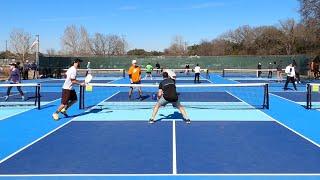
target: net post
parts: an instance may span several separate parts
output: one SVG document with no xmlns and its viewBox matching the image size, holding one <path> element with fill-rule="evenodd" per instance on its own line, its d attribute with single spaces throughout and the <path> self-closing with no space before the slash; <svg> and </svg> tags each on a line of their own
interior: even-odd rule
<svg viewBox="0 0 320 180">
<path fill-rule="evenodd" d="M 222 77 L 225 77 L 225 69 L 223 69 L 222 72 Z"/>
<path fill-rule="evenodd" d="M 122 70 L 123 78 L 125 78 L 125 69 Z"/>
<path fill-rule="evenodd" d="M 269 109 L 269 86 L 270 85 L 266 84 L 264 86 L 264 99 L 263 108 Z"/>
<path fill-rule="evenodd" d="M 36 106 L 37 105 L 38 97 L 38 86 L 35 86 L 35 98 L 34 105 Z"/>
<path fill-rule="evenodd" d="M 40 95 L 40 91 L 41 85 L 39 84 L 37 84 L 37 92 L 36 90 L 37 94 L 36 98 L 37 97 L 36 99 L 38 99 L 38 110 L 40 110 L 40 105 L 41 107 L 40 103 L 41 101 L 40 100 L 41 96 Z"/>
<path fill-rule="evenodd" d="M 80 85 L 79 88 L 80 93 L 79 98 L 79 109 L 83 109 L 83 86 Z"/>
<path fill-rule="evenodd" d="M 307 102 L 306 107 L 307 109 L 311 109 L 312 104 L 311 103 L 311 86 L 308 82 L 307 87 Z"/>
</svg>

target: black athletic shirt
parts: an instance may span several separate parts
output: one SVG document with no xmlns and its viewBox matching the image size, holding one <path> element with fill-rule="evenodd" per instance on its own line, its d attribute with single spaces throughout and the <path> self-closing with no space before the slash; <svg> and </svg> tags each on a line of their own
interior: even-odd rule
<svg viewBox="0 0 320 180">
<path fill-rule="evenodd" d="M 176 88 L 174 80 L 173 80 L 169 78 L 167 78 L 160 82 L 159 87 L 159 89 L 162 89 L 163 93 L 163 95 L 164 99 L 170 102 L 176 102 L 178 100 L 178 96 L 176 90 Z"/>
</svg>

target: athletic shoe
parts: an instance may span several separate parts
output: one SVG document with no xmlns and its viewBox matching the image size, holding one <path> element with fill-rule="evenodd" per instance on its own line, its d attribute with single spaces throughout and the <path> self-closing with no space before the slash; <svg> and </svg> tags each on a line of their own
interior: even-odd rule
<svg viewBox="0 0 320 180">
<path fill-rule="evenodd" d="M 25 97 L 23 96 L 21 96 L 21 100 L 24 101 L 25 101 Z"/>
<path fill-rule="evenodd" d="M 154 119 L 150 118 L 149 121 L 150 124 L 152 124 L 156 122 Z"/>
<path fill-rule="evenodd" d="M 10 96 L 5 96 L 4 101 L 7 101 L 9 97 Z"/>
<path fill-rule="evenodd" d="M 191 122 L 191 120 L 189 119 L 185 119 L 185 122 L 188 124 L 192 123 Z"/>
<path fill-rule="evenodd" d="M 52 116 L 55 121 L 59 120 L 59 115 L 57 113 L 53 113 Z"/>
<path fill-rule="evenodd" d="M 65 108 L 64 107 L 61 111 L 61 112 L 66 118 L 70 116 L 67 114 L 67 113 Z"/>
</svg>

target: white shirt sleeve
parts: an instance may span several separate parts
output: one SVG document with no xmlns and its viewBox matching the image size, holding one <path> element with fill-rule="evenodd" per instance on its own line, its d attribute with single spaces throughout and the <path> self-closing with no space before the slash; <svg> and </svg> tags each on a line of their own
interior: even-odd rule
<svg viewBox="0 0 320 180">
<path fill-rule="evenodd" d="M 70 69 L 70 79 L 76 79 L 77 73 L 76 75 L 76 70 L 77 69 L 74 68 Z"/>
</svg>

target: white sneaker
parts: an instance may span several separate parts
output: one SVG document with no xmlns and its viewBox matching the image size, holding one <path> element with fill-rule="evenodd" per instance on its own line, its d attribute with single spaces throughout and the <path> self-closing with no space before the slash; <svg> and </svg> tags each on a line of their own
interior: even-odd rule
<svg viewBox="0 0 320 180">
<path fill-rule="evenodd" d="M 59 120 L 59 115 L 57 113 L 53 113 L 52 116 L 55 121 Z"/>
<path fill-rule="evenodd" d="M 65 117 L 69 117 L 69 115 L 67 113 L 66 109 L 64 108 L 60 111 Z"/>
<path fill-rule="evenodd" d="M 21 100 L 24 101 L 25 101 L 25 97 L 23 96 L 21 96 Z"/>
</svg>

